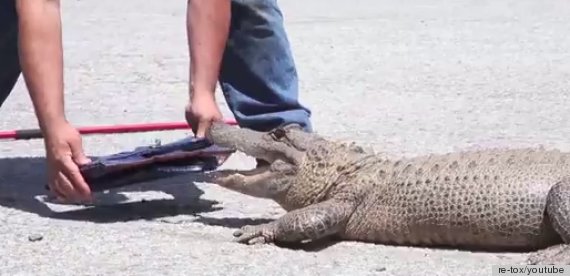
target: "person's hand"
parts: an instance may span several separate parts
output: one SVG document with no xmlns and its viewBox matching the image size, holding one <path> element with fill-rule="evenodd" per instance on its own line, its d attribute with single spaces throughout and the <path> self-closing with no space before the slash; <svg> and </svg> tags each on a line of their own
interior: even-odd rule
<svg viewBox="0 0 570 276">
<path fill-rule="evenodd" d="M 191 125 L 192 130 L 196 137 L 202 138 L 206 136 L 206 132 L 214 121 L 220 121 L 223 117 L 216 103 L 213 95 L 207 94 L 200 94 L 192 96 L 191 102 L 186 106 L 185 113 L 187 122 Z"/>
<path fill-rule="evenodd" d="M 81 202 L 89 202 L 91 199 L 91 192 L 89 187 L 80 173 L 79 166 L 91 162 L 91 160 L 85 156 L 82 146 L 82 140 L 79 132 L 68 123 L 62 123 L 58 125 L 50 128 L 47 132 L 44 139 L 46 148 L 46 155 L 48 164 L 48 184 L 50 189 L 55 195 L 59 201 L 76 203 Z"/>
</svg>

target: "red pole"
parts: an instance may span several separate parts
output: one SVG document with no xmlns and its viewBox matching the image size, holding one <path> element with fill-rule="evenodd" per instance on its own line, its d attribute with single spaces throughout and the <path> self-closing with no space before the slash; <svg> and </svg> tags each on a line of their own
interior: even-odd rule
<svg viewBox="0 0 570 276">
<path fill-rule="evenodd" d="M 113 125 L 89 126 L 77 127 L 77 129 L 82 135 L 99 134 L 106 134 L 129 133 L 139 132 L 160 131 L 173 130 L 190 129 L 188 122 L 163 122 L 161 123 L 131 124 Z M 13 140 L 23 140 L 44 138 L 40 129 L 19 129 L 21 130 L 0 131 L 0 140 L 10 139 Z M 227 119 L 223 122 L 236 126 L 237 122 L 233 119 Z"/>
</svg>

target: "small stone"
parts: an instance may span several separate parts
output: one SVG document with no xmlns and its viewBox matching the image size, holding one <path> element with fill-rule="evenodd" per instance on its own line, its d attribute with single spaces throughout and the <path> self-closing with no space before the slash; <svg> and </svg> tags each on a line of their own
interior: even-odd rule
<svg viewBox="0 0 570 276">
<path fill-rule="evenodd" d="M 28 240 L 31 242 L 34 242 L 43 240 L 43 235 L 39 234 L 32 234 L 28 236 Z"/>
<path fill-rule="evenodd" d="M 386 268 L 384 267 L 379 267 L 375 269 L 374 268 L 375 272 L 382 272 L 386 271 Z"/>
</svg>

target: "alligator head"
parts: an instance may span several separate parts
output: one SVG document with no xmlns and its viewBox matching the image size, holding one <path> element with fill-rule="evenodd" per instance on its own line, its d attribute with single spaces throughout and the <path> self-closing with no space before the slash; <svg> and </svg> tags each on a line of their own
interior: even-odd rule
<svg viewBox="0 0 570 276">
<path fill-rule="evenodd" d="M 266 161 L 269 164 L 249 170 L 219 170 L 210 174 L 212 177 L 210 182 L 241 193 L 256 197 L 266 198 L 274 200 L 287 210 L 299 208 L 321 200 L 326 197 L 330 190 L 340 183 L 347 180 L 363 167 L 363 160 L 372 156 L 354 143 L 347 144 L 330 141 L 314 133 L 305 132 L 299 125 L 290 125 L 277 128 L 267 132 L 260 132 L 219 123 L 214 123 L 205 136 L 214 144 L 242 152 L 252 157 Z"/>
<path fill-rule="evenodd" d="M 249 170 L 221 170 L 213 173 L 213 183 L 248 195 L 266 198 L 274 198 L 280 193 L 286 190 L 295 179 L 299 168 L 303 161 L 307 150 L 316 139 L 322 139 L 315 135 L 306 132 L 298 125 L 291 125 L 280 127 L 268 132 L 260 132 L 249 129 L 232 126 L 222 123 L 214 123 L 207 132 L 206 138 L 218 146 L 229 148 L 242 152 L 249 156 L 266 161 L 268 163 Z"/>
</svg>

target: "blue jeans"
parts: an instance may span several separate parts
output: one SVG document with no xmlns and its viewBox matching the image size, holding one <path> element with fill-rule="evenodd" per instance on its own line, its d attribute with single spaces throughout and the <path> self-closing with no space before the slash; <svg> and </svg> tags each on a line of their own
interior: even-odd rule
<svg viewBox="0 0 570 276">
<path fill-rule="evenodd" d="M 282 125 L 294 123 L 300 124 L 307 131 L 312 131 L 310 119 L 311 111 L 300 103 L 298 97 L 298 77 L 288 38 L 284 27 L 282 14 L 275 0 L 232 0 L 232 18 L 229 36 L 222 63 L 220 75 L 220 85 L 229 107 L 240 126 L 260 131 L 266 131 Z"/>
<path fill-rule="evenodd" d="M 299 103 L 298 96 L 298 78 L 288 39 L 283 24 L 283 18 L 276 0 L 232 0 L 232 19 L 230 32 L 222 63 L 219 82 L 229 107 L 240 126 L 260 131 L 266 131 L 282 125 L 295 123 L 299 124 L 308 131 L 312 131 L 310 119 L 311 114 L 310 110 Z M 17 18 L 13 0 L 0 0 L 0 107 L 11 91 L 21 72 L 18 60 L 17 37 Z"/>
<path fill-rule="evenodd" d="M 18 22 L 15 5 L 15 1 L 9 0 L 0 0 L 0 108 L 11 92 L 20 75 L 21 71 L 18 54 Z"/>
</svg>

